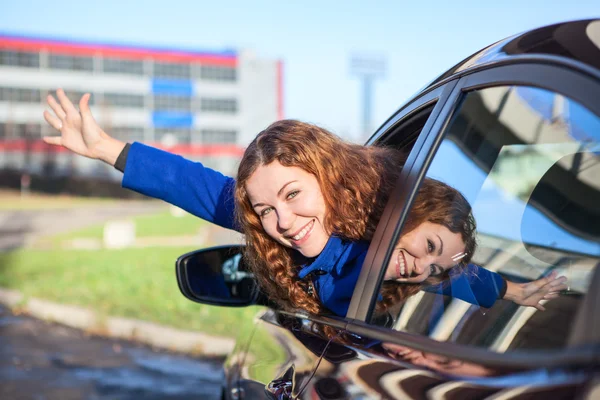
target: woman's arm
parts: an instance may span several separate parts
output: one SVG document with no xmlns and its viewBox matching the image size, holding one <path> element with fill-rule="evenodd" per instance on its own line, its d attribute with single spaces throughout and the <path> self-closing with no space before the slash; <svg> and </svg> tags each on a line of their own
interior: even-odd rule
<svg viewBox="0 0 600 400">
<path fill-rule="evenodd" d="M 521 305 L 534 307 L 540 310 L 545 310 L 540 301 L 557 297 L 560 291 L 566 289 L 566 277 L 558 277 L 555 271 L 543 278 L 527 283 L 519 284 L 505 280 L 499 274 L 470 263 L 466 268 L 446 282 L 432 286 L 426 290 L 454 297 L 487 308 L 491 308 L 497 299 L 506 299 Z"/>
<path fill-rule="evenodd" d="M 133 143 L 128 151 L 122 186 L 148 196 L 161 199 L 177 206 L 205 220 L 229 229 L 235 229 L 234 214 L 234 196 L 235 180 L 209 168 L 204 167 L 201 163 L 191 161 L 177 155 L 138 143 Z"/>
<path fill-rule="evenodd" d="M 44 111 L 44 117 L 49 124 L 60 132 L 60 136 L 43 138 L 46 143 L 62 146 L 79 155 L 100 160 L 114 166 L 120 158 L 118 167 L 125 163 L 122 186 L 149 196 L 161 199 L 180 207 L 193 214 L 208 221 L 230 229 L 234 229 L 234 203 L 233 199 L 235 182 L 233 178 L 227 177 L 198 163 L 190 161 L 176 155 L 137 143 L 127 147 L 125 143 L 110 137 L 96 122 L 89 107 L 89 93 L 81 97 L 78 111 L 67 97 L 62 89 L 57 89 L 58 102 L 50 94 L 46 100 L 54 113 Z"/>
</svg>

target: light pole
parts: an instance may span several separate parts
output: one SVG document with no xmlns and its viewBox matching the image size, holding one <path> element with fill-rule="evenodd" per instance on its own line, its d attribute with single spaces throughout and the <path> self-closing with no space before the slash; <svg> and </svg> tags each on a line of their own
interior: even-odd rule
<svg viewBox="0 0 600 400">
<path fill-rule="evenodd" d="M 383 56 L 373 55 L 363 55 L 354 55 L 351 57 L 350 64 L 351 73 L 357 76 L 361 79 L 363 88 L 362 93 L 363 110 L 362 111 L 362 130 L 361 134 L 364 138 L 368 138 L 372 134 L 371 130 L 373 87 L 373 82 L 376 78 L 380 78 L 384 76 L 386 71 L 386 61 Z"/>
</svg>

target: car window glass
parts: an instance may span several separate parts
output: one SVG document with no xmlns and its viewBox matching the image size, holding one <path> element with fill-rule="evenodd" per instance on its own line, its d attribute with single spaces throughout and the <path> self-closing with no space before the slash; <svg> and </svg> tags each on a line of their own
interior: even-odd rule
<svg viewBox="0 0 600 400">
<path fill-rule="evenodd" d="M 434 339 L 478 346 L 501 352 L 519 349 L 551 349 L 565 346 L 574 317 L 584 298 L 594 269 L 600 264 L 600 118 L 569 98 L 543 89 L 527 87 L 505 86 L 484 89 L 467 93 L 451 121 L 412 206 L 395 251 L 392 255 L 372 322 L 383 321 L 395 329 L 428 336 Z M 435 196 L 425 192 L 436 185 L 461 193 L 470 206 L 476 225 L 477 251 L 465 255 L 464 239 L 457 246 L 452 237 L 434 226 L 420 231 L 416 221 L 436 219 L 439 229 L 454 211 L 460 208 L 460 201 L 446 197 L 423 218 L 425 199 L 432 201 Z M 545 311 L 503 299 L 504 280 L 524 284 L 547 276 L 553 270 L 568 278 L 568 287 L 555 298 L 540 301 Z M 416 275 L 423 265 L 438 273 L 440 266 L 458 265 L 435 278 L 428 277 L 423 283 L 405 282 Z M 532 284 L 517 286 L 521 295 L 533 289 Z M 438 256 L 442 239 L 446 248 L 445 259 Z M 462 260 L 470 261 L 461 267 Z"/>
</svg>

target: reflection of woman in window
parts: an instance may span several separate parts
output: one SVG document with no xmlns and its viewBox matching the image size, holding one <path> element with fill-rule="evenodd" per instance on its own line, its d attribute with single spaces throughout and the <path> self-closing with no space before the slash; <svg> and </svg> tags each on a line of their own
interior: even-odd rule
<svg viewBox="0 0 600 400">
<path fill-rule="evenodd" d="M 557 297 L 559 291 L 566 289 L 565 278 L 555 279 L 556 275 L 525 284 L 518 284 L 506 281 L 499 274 L 479 273 L 483 270 L 469 264 L 476 248 L 476 224 L 471 212 L 471 207 L 462 194 L 455 189 L 439 181 L 427 178 L 422 183 L 406 221 L 403 232 L 393 252 L 385 274 L 381 298 L 377 308 L 381 311 L 401 301 L 423 289 L 449 295 L 489 308 L 499 298 L 506 298 L 519 304 L 544 309 L 539 300 Z M 447 283 L 451 276 L 456 280 L 451 284 Z"/>
<path fill-rule="evenodd" d="M 378 305 L 379 309 L 386 308 L 416 293 L 427 285 L 438 284 L 449 277 L 451 269 L 459 270 L 469 263 L 476 249 L 476 225 L 469 204 L 462 194 L 448 185 L 433 179 L 425 179 L 416 197 L 405 224 L 403 231 L 393 252 L 385 274 L 382 289 L 382 299 Z M 496 298 L 502 297 L 505 285 L 500 275 L 493 275 L 494 282 L 489 288 L 499 288 L 483 294 L 483 302 L 492 305 Z"/>
</svg>

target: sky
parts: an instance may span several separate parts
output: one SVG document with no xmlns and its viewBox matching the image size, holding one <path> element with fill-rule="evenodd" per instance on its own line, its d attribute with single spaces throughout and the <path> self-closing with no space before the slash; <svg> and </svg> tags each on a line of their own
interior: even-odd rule
<svg viewBox="0 0 600 400">
<path fill-rule="evenodd" d="M 363 142 L 366 137 L 361 131 L 362 119 L 362 88 L 360 80 L 351 74 L 349 65 L 352 55 L 372 55 L 386 58 L 386 74 L 374 83 L 371 124 L 375 129 L 422 87 L 455 64 L 484 47 L 508 36 L 534 28 L 562 21 L 595 17 L 600 17 L 600 3 L 596 0 L 507 0 L 483 6 L 481 1 L 425 1 L 421 2 L 381 1 L 271 1 L 267 0 L 210 2 L 198 0 L 143 1 L 106 0 L 93 2 L 54 0 L 50 2 L 37 0 L 19 1 L 0 0 L 0 32 L 120 44 L 162 46 L 194 50 L 250 50 L 260 57 L 282 60 L 284 65 L 284 116 L 319 124 L 350 140 Z"/>
</svg>

